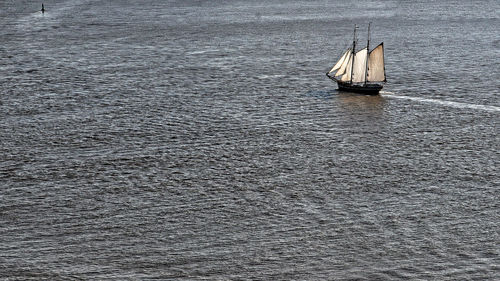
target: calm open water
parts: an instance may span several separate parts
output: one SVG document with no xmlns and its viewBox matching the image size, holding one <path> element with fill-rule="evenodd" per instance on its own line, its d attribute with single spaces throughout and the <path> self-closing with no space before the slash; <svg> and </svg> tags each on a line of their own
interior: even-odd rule
<svg viewBox="0 0 500 281">
<path fill-rule="evenodd" d="M 46 14 L 41 15 L 38 1 L 0 1 L 0 280 L 149 280 L 153 279 L 324 280 L 500 280 L 500 139 L 499 135 L 500 113 L 500 2 L 495 0 L 467 1 L 312 1 L 137 1 L 45 0 Z M 379 97 L 336 92 L 336 86 L 324 75 L 350 43 L 354 23 L 360 25 L 360 45 L 365 44 L 367 22 L 372 22 L 372 47 L 384 40 L 388 83 Z"/>
</svg>

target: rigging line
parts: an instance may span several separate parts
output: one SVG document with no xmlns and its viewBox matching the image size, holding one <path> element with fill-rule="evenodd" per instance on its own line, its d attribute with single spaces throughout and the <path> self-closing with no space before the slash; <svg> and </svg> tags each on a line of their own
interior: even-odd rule
<svg viewBox="0 0 500 281">
<path fill-rule="evenodd" d="M 351 43 L 350 44 L 349 40 L 343 40 L 346 39 L 351 35 L 343 34 L 342 36 L 342 40 L 339 40 L 335 45 L 335 49 L 338 49 L 338 46 L 342 46 L 341 50 L 340 48 L 340 54 L 336 57 L 341 58 L 344 53 L 348 48 Z M 327 72 L 327 76 L 329 76 L 329 72 Z"/>
</svg>

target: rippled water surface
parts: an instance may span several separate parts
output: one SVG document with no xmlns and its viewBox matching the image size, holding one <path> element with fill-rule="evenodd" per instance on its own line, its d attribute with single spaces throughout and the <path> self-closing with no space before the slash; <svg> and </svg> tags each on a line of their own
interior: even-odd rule
<svg viewBox="0 0 500 281">
<path fill-rule="evenodd" d="M 24 1 L 0 1 L 0 278 L 8 280 L 90 280 L 210 279 L 289 280 L 498 280 L 500 273 L 500 203 L 499 189 L 500 53 L 498 1 L 367 1 L 219 1 L 45 0 L 46 14 L 39 12 L 39 3 Z M 360 45 L 365 44 L 367 22 L 372 22 L 372 46 L 384 40 L 388 82 L 380 96 L 364 96 L 336 91 L 336 86 L 324 75 L 351 41 L 353 24 L 360 25 Z"/>
</svg>

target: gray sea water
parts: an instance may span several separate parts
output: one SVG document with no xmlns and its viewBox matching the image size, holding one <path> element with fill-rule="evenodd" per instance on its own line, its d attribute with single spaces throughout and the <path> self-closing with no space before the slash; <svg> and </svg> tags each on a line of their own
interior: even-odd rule
<svg viewBox="0 0 500 281">
<path fill-rule="evenodd" d="M 218 1 L 46 0 L 43 15 L 40 2 L 3 0 L 0 9 L 0 280 L 500 280 L 500 139 L 499 135 L 500 113 L 500 2 L 494 0 L 338 1 L 314 0 Z M 359 45 L 364 45 L 367 23 L 372 22 L 372 46 L 384 41 L 388 82 L 380 96 L 364 96 L 341 92 L 325 75 L 351 41 L 354 23 L 359 25 Z"/>
</svg>

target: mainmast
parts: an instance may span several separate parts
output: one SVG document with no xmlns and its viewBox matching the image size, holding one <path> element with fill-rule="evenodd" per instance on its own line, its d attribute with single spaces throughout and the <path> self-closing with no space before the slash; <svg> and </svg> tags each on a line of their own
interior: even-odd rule
<svg viewBox="0 0 500 281">
<path fill-rule="evenodd" d="M 352 55 L 353 59 L 352 57 L 351 73 L 350 78 L 350 83 L 352 84 L 353 73 L 354 65 L 355 56 L 356 38 L 356 29 L 358 28 L 356 24 L 355 23 L 354 31 L 353 42 Z"/>
<path fill-rule="evenodd" d="M 366 86 L 368 75 L 368 62 L 370 53 L 369 52 L 370 33 L 370 28 L 371 22 L 369 22 L 368 27 L 367 44 L 367 48 L 366 46 L 367 52 L 367 53 L 365 65 L 365 72 L 364 83 Z"/>
</svg>

